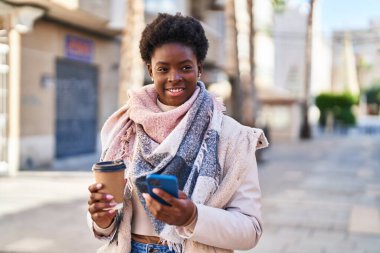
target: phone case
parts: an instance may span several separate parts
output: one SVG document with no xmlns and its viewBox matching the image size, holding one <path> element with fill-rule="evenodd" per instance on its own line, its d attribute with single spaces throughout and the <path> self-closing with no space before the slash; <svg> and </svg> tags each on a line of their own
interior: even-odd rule
<svg viewBox="0 0 380 253">
<path fill-rule="evenodd" d="M 170 194 L 175 197 L 178 198 L 178 184 L 176 176 L 168 175 L 152 174 L 147 176 L 146 181 L 147 181 L 148 191 L 151 196 L 159 202 L 166 205 L 170 205 L 152 192 L 153 188 L 159 188 Z"/>
</svg>

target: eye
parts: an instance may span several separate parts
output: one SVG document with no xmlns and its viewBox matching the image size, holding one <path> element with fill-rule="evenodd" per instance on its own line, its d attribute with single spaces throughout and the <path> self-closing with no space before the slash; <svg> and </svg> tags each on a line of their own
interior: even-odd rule
<svg viewBox="0 0 380 253">
<path fill-rule="evenodd" d="M 185 65 L 187 66 L 183 66 L 182 69 L 184 71 L 189 71 L 193 69 L 193 67 L 189 65 Z"/>
<path fill-rule="evenodd" d="M 158 72 L 164 72 L 168 71 L 168 68 L 166 67 L 157 67 L 156 70 Z"/>
</svg>

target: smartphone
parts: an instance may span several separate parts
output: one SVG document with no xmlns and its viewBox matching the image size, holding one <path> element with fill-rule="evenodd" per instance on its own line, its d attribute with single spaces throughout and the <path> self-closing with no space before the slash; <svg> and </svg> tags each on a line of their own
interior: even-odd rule
<svg viewBox="0 0 380 253">
<path fill-rule="evenodd" d="M 155 188 L 157 188 L 161 189 L 175 197 L 178 198 L 178 182 L 176 177 L 172 175 L 150 174 L 152 175 L 148 175 L 146 179 L 149 193 L 152 197 L 162 204 L 170 206 L 169 204 L 162 199 L 156 195 L 151 191 Z"/>
</svg>

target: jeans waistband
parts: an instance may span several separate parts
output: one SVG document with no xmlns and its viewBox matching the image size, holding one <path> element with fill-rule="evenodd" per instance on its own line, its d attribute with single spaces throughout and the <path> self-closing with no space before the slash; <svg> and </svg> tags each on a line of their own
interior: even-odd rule
<svg viewBox="0 0 380 253">
<path fill-rule="evenodd" d="M 154 236 L 150 236 L 134 234 L 132 232 L 131 238 L 132 240 L 140 243 L 149 244 L 167 245 L 168 244 L 159 237 Z"/>
</svg>

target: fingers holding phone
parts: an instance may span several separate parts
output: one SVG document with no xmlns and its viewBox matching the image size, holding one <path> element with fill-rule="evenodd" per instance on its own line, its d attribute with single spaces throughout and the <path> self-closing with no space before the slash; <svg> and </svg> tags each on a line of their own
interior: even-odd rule
<svg viewBox="0 0 380 253">
<path fill-rule="evenodd" d="M 154 189 L 161 189 L 170 195 L 165 196 L 170 200 L 172 199 L 169 197 L 173 197 L 178 198 L 178 182 L 176 177 L 172 175 L 152 174 L 147 176 L 146 181 L 148 187 L 148 191 L 151 196 L 160 203 L 166 205 L 170 206 L 170 204 L 155 194 Z"/>
<path fill-rule="evenodd" d="M 188 198 L 184 192 L 178 190 L 178 186 L 176 177 L 169 175 L 158 175 L 154 174 L 147 177 L 147 182 L 149 194 L 143 194 L 147 204 L 147 206 L 150 211 L 155 218 L 164 222 L 170 225 L 182 226 L 187 223 L 194 213 L 194 211 L 196 208 L 195 204 Z"/>
</svg>

